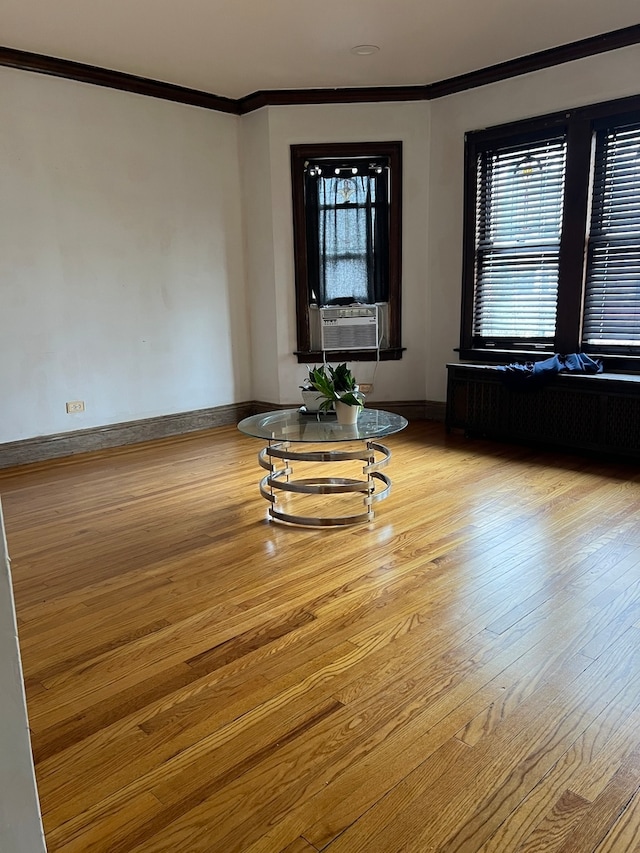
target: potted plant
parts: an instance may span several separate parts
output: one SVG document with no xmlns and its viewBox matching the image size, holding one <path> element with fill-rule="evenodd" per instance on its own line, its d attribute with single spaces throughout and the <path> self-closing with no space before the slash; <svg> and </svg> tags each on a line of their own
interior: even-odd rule
<svg viewBox="0 0 640 853">
<path fill-rule="evenodd" d="M 316 388 L 313 383 L 313 379 L 314 375 L 322 376 L 326 377 L 326 371 L 324 366 L 309 368 L 307 377 L 304 382 L 300 386 L 302 396 L 305 409 L 308 412 L 316 412 L 321 410 L 321 405 L 323 401 L 323 396 Z"/>
<path fill-rule="evenodd" d="M 355 423 L 360 410 L 363 406 L 363 397 L 360 393 L 354 377 L 345 362 L 334 367 L 328 366 L 326 371 L 324 367 L 315 368 L 309 372 L 309 378 L 312 386 L 323 398 L 319 409 L 327 411 L 334 406 L 339 424 L 351 424 Z"/>
</svg>

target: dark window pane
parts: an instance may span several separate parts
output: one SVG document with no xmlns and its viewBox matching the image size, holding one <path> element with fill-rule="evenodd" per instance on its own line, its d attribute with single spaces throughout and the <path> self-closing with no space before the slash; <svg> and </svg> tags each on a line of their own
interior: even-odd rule
<svg viewBox="0 0 640 853">
<path fill-rule="evenodd" d="M 402 144 L 398 142 L 292 145 L 291 152 L 293 195 L 298 359 L 307 362 L 321 358 L 321 337 L 317 323 L 318 306 L 377 303 L 386 319 L 381 358 L 386 360 L 401 358 L 401 284 Z M 358 357 L 371 358 L 371 352 L 358 352 Z"/>
</svg>

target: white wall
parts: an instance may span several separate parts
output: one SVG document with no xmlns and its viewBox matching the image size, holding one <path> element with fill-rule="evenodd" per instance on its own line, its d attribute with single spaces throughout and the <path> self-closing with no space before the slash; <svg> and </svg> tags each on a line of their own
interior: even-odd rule
<svg viewBox="0 0 640 853">
<path fill-rule="evenodd" d="M 276 287 L 275 270 L 271 170 L 270 111 L 263 109 L 246 115 L 242 121 L 240 146 L 245 230 L 245 254 L 247 274 L 247 298 L 250 318 L 251 364 L 254 398 L 266 402 L 277 402 L 280 398 L 280 382 L 278 370 L 278 351 L 275 331 L 278 326 L 278 306 L 274 297 Z"/>
<path fill-rule="evenodd" d="M 2 515 L 2 508 L 0 504 L 0 757 L 0 850 L 4 853 L 41 853 L 45 848 L 36 789 L 27 718 L 10 573 Z"/>
<path fill-rule="evenodd" d="M 238 151 L 238 118 L 197 108 L 0 67 L 0 442 L 242 401 L 252 398 L 244 274 L 241 192 Z M 85 400 L 85 414 L 66 415 L 65 401 Z"/>
<path fill-rule="evenodd" d="M 252 327 L 254 350 L 260 364 L 254 376 L 254 393 L 259 399 L 277 403 L 299 404 L 299 385 L 306 375 L 307 366 L 298 363 L 293 353 L 297 346 L 296 331 L 290 159 L 290 144 L 402 140 L 403 144 L 403 222 L 402 341 L 407 350 L 399 362 L 381 362 L 375 374 L 374 391 L 369 401 L 423 399 L 428 354 L 425 335 L 425 319 L 427 247 L 429 103 L 407 103 L 324 105 L 264 108 L 262 118 L 242 129 L 248 136 L 244 152 L 261 147 L 260 167 L 243 160 L 243 171 L 255 177 L 261 172 L 260 199 L 262 215 L 258 241 L 249 248 L 250 287 L 262 296 L 252 303 Z M 376 368 L 373 363 L 355 362 L 352 366 L 359 381 L 370 382 Z M 255 380 L 266 374 L 270 376 L 266 393 Z M 251 239 L 253 225 L 249 222 L 248 233 Z M 263 161 L 268 154 L 268 167 Z"/>
<path fill-rule="evenodd" d="M 638 94 L 640 90 L 640 45 L 539 71 L 431 102 L 429 233 L 427 339 L 428 343 L 426 397 L 432 400 L 446 400 L 445 363 L 458 360 L 453 348 L 459 345 L 460 305 L 462 266 L 464 132 L 583 105 Z"/>
</svg>

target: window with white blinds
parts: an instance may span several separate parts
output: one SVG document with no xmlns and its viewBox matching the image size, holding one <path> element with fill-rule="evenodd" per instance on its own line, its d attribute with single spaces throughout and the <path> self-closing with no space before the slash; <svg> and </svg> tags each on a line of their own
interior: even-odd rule
<svg viewBox="0 0 640 853">
<path fill-rule="evenodd" d="M 508 362 L 527 354 L 587 352 L 604 360 L 605 369 L 640 372 L 640 96 L 582 107 L 467 134 L 465 150 L 465 195 L 461 334 L 459 352 L 464 359 Z"/>
<path fill-rule="evenodd" d="M 552 343 L 555 333 L 559 262 L 566 161 L 566 141 L 563 134 L 535 142 L 488 150 L 479 154 L 477 167 L 475 289 L 473 333 L 476 343 L 522 346 L 524 341 Z"/>
<path fill-rule="evenodd" d="M 640 122 L 630 126 L 608 128 L 597 131 L 591 222 L 588 246 L 583 329 L 583 342 L 586 349 L 598 349 L 602 351 L 624 348 L 630 351 L 640 346 Z"/>
</svg>

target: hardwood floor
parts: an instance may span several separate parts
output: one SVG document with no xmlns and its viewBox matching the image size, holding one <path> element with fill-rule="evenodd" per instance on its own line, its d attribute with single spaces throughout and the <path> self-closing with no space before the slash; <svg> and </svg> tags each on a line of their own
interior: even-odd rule
<svg viewBox="0 0 640 853">
<path fill-rule="evenodd" d="M 50 853 L 365 853 L 631 853 L 640 847 L 640 468 L 445 436 L 441 425 L 418 423 L 391 439 L 393 492 L 371 524 L 352 528 L 298 529 L 266 521 L 266 505 L 258 493 L 257 442 L 228 427 L 183 437 L 0 472 L 40 797 Z"/>
</svg>

